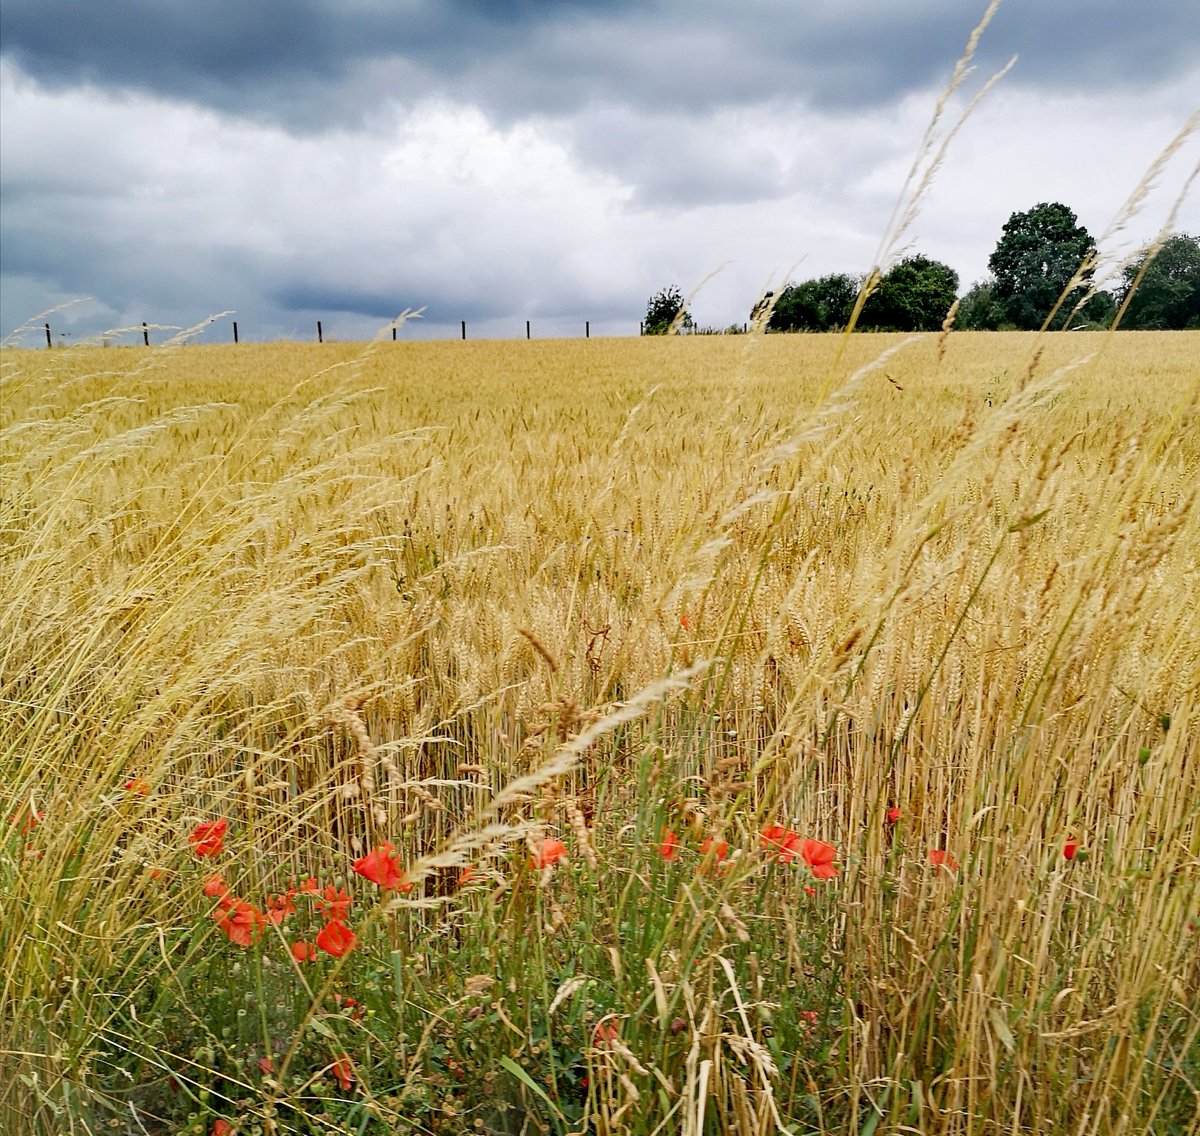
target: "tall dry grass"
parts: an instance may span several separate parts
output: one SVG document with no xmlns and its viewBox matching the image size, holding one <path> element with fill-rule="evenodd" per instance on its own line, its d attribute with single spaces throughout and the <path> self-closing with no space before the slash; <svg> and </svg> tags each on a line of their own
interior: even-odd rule
<svg viewBox="0 0 1200 1136">
<path fill-rule="evenodd" d="M 1200 665 L 1196 335 L 954 335 L 938 340 L 787 338 L 4 352 L 0 700 L 6 911 L 1 927 L 4 1113 L 13 1132 L 206 1131 L 222 1116 L 249 1132 L 1193 1132 L 1199 1097 L 1200 781 L 1195 740 Z M 286 925 L 245 951 L 218 934 L 186 834 L 216 815 L 231 820 L 221 872 L 241 892 L 280 892 L 291 876 L 335 882 L 354 895 L 357 950 L 306 968 L 289 962 Z M 802 863 L 774 863 L 758 833 L 773 822 L 837 846 L 840 876 L 818 883 Z M 419 886 L 387 902 L 349 870 L 352 860 L 388 839 Z M 539 873 L 527 861 L 545 837 L 562 837 L 570 859 Z M 343 1092 L 329 1074 L 342 1052 L 354 1056 L 354 1087 Z M 704 838 L 728 842 L 727 867 L 699 851 Z M 355 993 L 367 1015 L 337 1012 L 334 996 Z M 466 861 L 476 882 L 454 888 Z"/>
</svg>

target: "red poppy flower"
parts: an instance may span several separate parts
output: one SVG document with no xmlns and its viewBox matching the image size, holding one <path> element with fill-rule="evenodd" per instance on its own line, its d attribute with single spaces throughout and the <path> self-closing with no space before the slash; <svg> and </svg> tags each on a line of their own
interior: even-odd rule
<svg viewBox="0 0 1200 1136">
<path fill-rule="evenodd" d="M 261 1071 L 265 1074 L 273 1074 L 277 1071 L 272 1058 L 267 1056 L 262 1058 L 258 1059 L 258 1065 Z"/>
<path fill-rule="evenodd" d="M 349 894 L 343 890 L 339 890 L 332 885 L 327 885 L 324 890 L 324 902 L 318 904 L 319 910 L 327 921 L 345 922 L 352 900 Z"/>
<path fill-rule="evenodd" d="M 244 901 L 229 902 L 227 898 L 222 900 L 221 909 L 213 913 L 213 917 L 231 942 L 242 947 L 249 947 L 266 925 L 266 917 L 250 904 Z"/>
<path fill-rule="evenodd" d="M 198 824 L 188 838 L 193 845 L 193 849 L 196 855 L 201 858 L 219 855 L 223 850 L 223 841 L 227 828 L 227 821 L 223 818 L 214 821 Z"/>
<path fill-rule="evenodd" d="M 814 876 L 819 879 L 830 879 L 837 875 L 839 870 L 833 865 L 836 857 L 836 849 L 834 845 L 822 841 L 811 839 L 804 839 L 800 847 L 801 856 L 810 867 Z"/>
<path fill-rule="evenodd" d="M 1064 843 L 1062 852 L 1065 859 L 1069 861 L 1074 860 L 1079 849 L 1079 843 L 1073 836 Z"/>
<path fill-rule="evenodd" d="M 681 615 L 680 622 L 682 627 L 686 630 L 690 630 L 690 625 L 689 618 L 686 613 Z"/>
<path fill-rule="evenodd" d="M 901 810 L 897 807 L 892 807 L 887 812 L 886 816 L 888 823 L 893 824 L 898 822 L 902 815 Z"/>
<path fill-rule="evenodd" d="M 664 829 L 661 835 L 661 839 L 657 849 L 664 860 L 671 861 L 676 860 L 679 855 L 679 841 L 677 835 L 672 831 Z"/>
<path fill-rule="evenodd" d="M 815 888 L 808 886 L 804 886 L 803 891 L 809 896 L 815 896 L 817 893 Z"/>
<path fill-rule="evenodd" d="M 227 885 L 221 876 L 212 876 L 203 884 L 203 892 L 207 897 L 222 899 L 229 895 L 229 890 Z"/>
<path fill-rule="evenodd" d="M 312 962 L 316 961 L 318 954 L 316 944 L 308 942 L 298 941 L 291 944 L 290 951 L 293 958 L 299 963 Z"/>
<path fill-rule="evenodd" d="M 318 882 L 315 878 L 307 878 L 299 887 L 299 892 L 305 894 L 319 894 L 320 890 L 320 886 Z"/>
<path fill-rule="evenodd" d="M 543 869 L 566 857 L 567 851 L 565 844 L 557 839 L 545 839 L 542 843 L 538 855 L 533 859 L 533 864 L 536 868 Z"/>
<path fill-rule="evenodd" d="M 937 849 L 931 849 L 928 854 L 929 861 L 936 867 L 945 867 L 948 871 L 952 872 L 957 870 L 959 866 L 958 862 L 945 850 Z"/>
<path fill-rule="evenodd" d="M 356 936 L 350 928 L 340 921 L 331 921 L 317 934 L 315 946 L 334 957 L 341 957 L 353 949 L 356 941 Z"/>
<path fill-rule="evenodd" d="M 267 900 L 267 917 L 273 925 L 278 926 L 289 916 L 295 914 L 295 908 L 290 892 L 274 896 L 269 896 Z"/>
<path fill-rule="evenodd" d="M 124 785 L 125 790 L 140 795 L 148 795 L 151 791 L 152 787 L 146 780 L 135 777 L 128 780 Z"/>
<path fill-rule="evenodd" d="M 711 854 L 717 862 L 723 861 L 727 858 L 728 852 L 728 844 L 726 841 L 714 838 L 707 838 L 700 844 L 700 851 L 702 855 L 707 855 Z"/>
<path fill-rule="evenodd" d="M 227 1121 L 221 1118 L 219 1118 L 214 1121 L 211 1131 L 211 1136 L 232 1136 L 235 1131 L 234 1127 Z"/>
<path fill-rule="evenodd" d="M 10 816 L 9 821 L 20 833 L 27 834 L 37 826 L 44 817 L 44 813 L 26 805 Z"/>
<path fill-rule="evenodd" d="M 763 849 L 772 854 L 777 863 L 788 864 L 800 853 L 801 839 L 798 834 L 780 825 L 776 824 L 768 826 L 761 831 L 760 838 Z"/>
<path fill-rule="evenodd" d="M 406 880 L 394 857 L 395 849 L 391 843 L 383 842 L 365 856 L 354 862 L 354 871 L 384 889 L 398 889 L 406 891 L 411 889 L 411 885 L 406 885 Z"/>
<path fill-rule="evenodd" d="M 461 869 L 457 881 L 456 888 L 461 889 L 467 886 L 475 880 L 475 870 L 474 865 L 468 865 Z"/>
<path fill-rule="evenodd" d="M 352 1086 L 355 1079 L 354 1067 L 351 1058 L 343 1052 L 334 1062 L 332 1066 L 332 1072 L 342 1090 L 347 1092 Z"/>
<path fill-rule="evenodd" d="M 592 1043 L 593 1047 L 602 1047 L 619 1039 L 619 1025 L 615 1022 L 601 1020 L 593 1030 Z"/>
</svg>

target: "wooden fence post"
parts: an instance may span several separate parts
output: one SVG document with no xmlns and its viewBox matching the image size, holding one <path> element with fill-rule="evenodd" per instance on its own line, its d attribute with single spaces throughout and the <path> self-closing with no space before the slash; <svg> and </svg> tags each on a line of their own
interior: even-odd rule
<svg viewBox="0 0 1200 1136">
<path fill-rule="evenodd" d="M 590 338 L 590 321 L 585 321 L 585 338 Z"/>
<path fill-rule="evenodd" d="M 47 345 L 47 349 L 52 347 L 52 339 L 50 326 L 47 322 L 45 325 L 45 332 Z"/>
<path fill-rule="evenodd" d="M 466 330 L 466 321 L 462 319 L 461 324 L 461 338 L 465 341 L 467 337 Z"/>
<path fill-rule="evenodd" d="M 239 343 L 238 327 L 238 323 L 234 320 L 232 324 L 233 334 L 233 341 L 235 345 Z"/>
<path fill-rule="evenodd" d="M 323 343 L 323 334 L 322 323 L 318 319 L 317 324 L 318 344 Z"/>
<path fill-rule="evenodd" d="M 531 337 L 531 328 L 530 321 L 526 319 L 526 337 L 528 341 Z"/>
<path fill-rule="evenodd" d="M 142 323 L 144 345 L 148 347 L 149 345 L 149 337 L 147 325 L 144 320 Z"/>
<path fill-rule="evenodd" d="M 397 329 L 394 325 L 391 330 L 392 336 L 392 340 L 396 342 L 397 336 Z"/>
</svg>

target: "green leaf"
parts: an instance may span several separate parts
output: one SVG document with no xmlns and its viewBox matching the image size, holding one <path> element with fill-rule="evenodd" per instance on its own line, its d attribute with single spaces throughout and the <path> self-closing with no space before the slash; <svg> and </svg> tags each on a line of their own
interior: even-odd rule
<svg viewBox="0 0 1200 1136">
<path fill-rule="evenodd" d="M 546 1103 L 558 1119 L 566 1123 L 566 1118 L 558 1107 L 546 1093 L 541 1086 L 534 1081 L 527 1071 L 507 1056 L 501 1056 L 500 1061 L 501 1066 L 514 1076 Z"/>
<path fill-rule="evenodd" d="M 993 1008 L 990 1012 L 991 1021 L 996 1034 L 1009 1053 L 1015 1052 L 1015 1040 L 1006 1019 L 999 1009 Z"/>
</svg>

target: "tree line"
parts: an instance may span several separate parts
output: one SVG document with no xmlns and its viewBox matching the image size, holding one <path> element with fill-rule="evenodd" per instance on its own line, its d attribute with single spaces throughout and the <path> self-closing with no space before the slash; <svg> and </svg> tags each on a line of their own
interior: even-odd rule
<svg viewBox="0 0 1200 1136">
<path fill-rule="evenodd" d="M 1094 286 L 1097 244 L 1069 207 L 1056 201 L 1011 214 L 988 262 L 989 275 L 958 298 L 959 276 L 950 266 L 919 254 L 905 257 L 886 272 L 857 276 L 839 272 L 788 284 L 777 294 L 769 293 L 751 311 L 752 322 L 765 318 L 768 331 L 833 331 L 852 325 L 861 330 L 927 331 L 940 329 L 957 301 L 954 328 L 969 330 L 1035 330 L 1042 327 L 1106 329 L 1118 320 L 1121 328 L 1170 330 L 1200 327 L 1200 238 L 1184 234 L 1169 235 L 1155 254 L 1147 250 L 1123 266 L 1118 284 L 1110 291 Z M 673 285 L 650 298 L 643 324 L 644 335 L 696 330 L 679 287 Z"/>
</svg>

